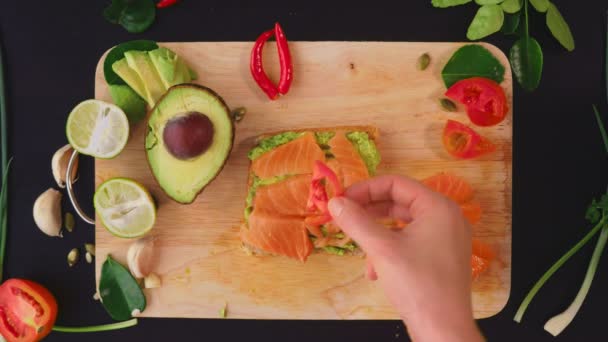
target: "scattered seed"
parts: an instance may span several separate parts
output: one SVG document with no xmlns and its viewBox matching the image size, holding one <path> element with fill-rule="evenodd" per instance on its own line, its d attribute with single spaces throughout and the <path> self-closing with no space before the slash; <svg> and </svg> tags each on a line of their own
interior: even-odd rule
<svg viewBox="0 0 608 342">
<path fill-rule="evenodd" d="M 454 102 L 446 98 L 441 98 L 439 101 L 441 106 L 444 110 L 449 112 L 453 112 L 457 111 L 457 107 Z"/>
<path fill-rule="evenodd" d="M 227 316 L 227 302 L 225 302 L 224 306 L 219 310 L 219 314 L 220 318 L 226 318 Z"/>
<path fill-rule="evenodd" d="M 86 252 L 85 257 L 86 260 L 88 264 L 92 263 L 93 258 L 91 254 L 88 252 Z"/>
<path fill-rule="evenodd" d="M 239 122 L 243 120 L 244 117 L 247 112 L 247 109 L 244 107 L 237 107 L 239 108 L 235 108 L 231 113 L 231 115 L 233 119 L 235 122 Z"/>
<path fill-rule="evenodd" d="M 69 212 L 66 212 L 64 218 L 64 225 L 66 230 L 71 233 L 72 232 L 73 232 L 75 225 L 75 220 L 73 214 Z"/>
<path fill-rule="evenodd" d="M 149 275 L 144 278 L 144 287 L 148 289 L 153 288 L 157 288 L 161 287 L 161 279 L 158 275 L 154 273 L 150 273 Z"/>
<path fill-rule="evenodd" d="M 86 252 L 92 255 L 93 256 L 95 256 L 95 245 L 91 243 L 85 243 L 85 248 Z"/>
<path fill-rule="evenodd" d="M 430 55 L 427 53 L 425 53 L 419 57 L 417 62 L 417 66 L 418 70 L 422 71 L 426 70 L 429 65 L 431 61 Z"/>
<path fill-rule="evenodd" d="M 79 251 L 77 248 L 73 248 L 68 254 L 67 256 L 67 260 L 69 267 L 71 267 L 75 265 L 78 262 L 79 258 Z"/>
</svg>

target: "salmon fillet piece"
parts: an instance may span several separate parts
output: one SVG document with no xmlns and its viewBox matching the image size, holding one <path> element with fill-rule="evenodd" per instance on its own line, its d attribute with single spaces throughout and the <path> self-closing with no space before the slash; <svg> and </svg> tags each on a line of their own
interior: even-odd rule
<svg viewBox="0 0 608 342">
<path fill-rule="evenodd" d="M 249 223 L 248 227 L 243 227 L 240 234 L 243 242 L 249 245 L 269 253 L 287 256 L 304 262 L 313 250 L 313 246 L 304 223 L 304 218 L 292 217 L 283 217 L 269 214 L 260 210 L 254 209 L 249 218 Z"/>
<path fill-rule="evenodd" d="M 265 186 L 261 186 L 257 188 L 254 199 L 253 206 L 256 210 L 259 210 L 276 215 L 291 216 L 305 216 L 309 214 L 306 209 L 312 176 L 309 173 L 304 175 L 297 175 L 286 179 L 280 182 Z"/>
<path fill-rule="evenodd" d="M 481 217 L 482 211 L 479 202 L 473 199 L 474 193 L 473 189 L 463 178 L 447 173 L 441 173 L 422 180 L 422 183 L 433 190 L 442 194 L 457 203 L 461 207 L 464 217 L 473 225 L 479 222 Z"/>
<path fill-rule="evenodd" d="M 361 157 L 359 153 L 355 148 L 350 140 L 346 136 L 346 131 L 338 131 L 328 144 L 330 147 L 330 152 L 334 155 L 337 165 L 331 165 L 330 167 L 336 171 L 338 176 L 343 182 L 344 187 L 346 188 L 353 184 L 366 179 L 370 177 L 367 167 Z"/>
<path fill-rule="evenodd" d="M 306 132 L 303 136 L 276 148 L 271 151 L 264 154 L 252 162 L 251 171 L 260 178 L 270 178 L 275 176 L 305 174 L 312 174 L 314 160 L 325 161 L 325 154 L 316 142 L 315 135 L 311 132 Z"/>
<path fill-rule="evenodd" d="M 471 260 L 472 274 L 473 279 L 475 279 L 481 274 L 487 270 L 495 256 L 493 250 L 487 245 L 481 241 L 477 239 L 472 239 L 472 256 Z"/>
</svg>

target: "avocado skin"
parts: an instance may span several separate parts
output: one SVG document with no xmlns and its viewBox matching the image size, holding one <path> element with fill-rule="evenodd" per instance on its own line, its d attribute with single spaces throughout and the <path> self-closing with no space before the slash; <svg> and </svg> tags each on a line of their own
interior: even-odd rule
<svg viewBox="0 0 608 342">
<path fill-rule="evenodd" d="M 230 117 L 230 109 L 222 97 L 213 90 L 207 87 L 198 84 L 190 83 L 185 83 L 173 86 L 155 103 L 157 104 L 162 103 L 166 96 L 167 96 L 174 90 L 182 88 L 196 88 L 205 92 L 216 98 L 221 106 L 223 106 L 230 122 L 231 134 L 230 132 L 231 137 L 227 154 L 224 161 L 207 183 L 200 188 L 190 201 L 181 201 L 167 194 L 168 197 L 181 204 L 192 204 L 200 194 L 204 191 L 206 187 L 214 181 L 224 168 L 234 145 L 235 131 L 235 126 L 233 121 Z M 143 140 L 144 150 L 146 149 L 146 136 L 148 135 L 150 127 L 149 123 L 152 116 L 150 115 L 146 123 L 146 133 Z M 155 180 L 160 187 L 166 193 L 161 183 L 156 174 L 152 172 L 153 175 Z M 146 159 L 151 171 L 152 171 L 152 165 L 148 153 L 146 153 Z M 152 111 L 154 111 L 153 107 Z"/>
</svg>

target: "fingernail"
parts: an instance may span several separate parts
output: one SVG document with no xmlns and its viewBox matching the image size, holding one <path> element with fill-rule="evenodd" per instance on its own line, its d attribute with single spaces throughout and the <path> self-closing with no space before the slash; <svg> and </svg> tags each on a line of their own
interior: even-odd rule
<svg viewBox="0 0 608 342">
<path fill-rule="evenodd" d="M 335 197 L 330 200 L 328 204 L 328 208 L 330 212 L 332 217 L 339 217 L 341 214 L 344 208 L 344 199 L 341 197 Z"/>
</svg>

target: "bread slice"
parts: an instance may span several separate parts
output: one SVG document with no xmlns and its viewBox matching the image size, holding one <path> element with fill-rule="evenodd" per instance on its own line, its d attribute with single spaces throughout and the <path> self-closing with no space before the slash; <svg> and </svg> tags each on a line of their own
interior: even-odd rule
<svg viewBox="0 0 608 342">
<path fill-rule="evenodd" d="M 265 133 L 259 136 L 255 140 L 255 144 L 254 149 L 263 140 L 280 134 L 289 132 L 302 133 L 310 132 L 314 133 L 325 132 L 337 132 L 342 131 L 350 133 L 351 132 L 366 132 L 372 141 L 376 142 L 379 136 L 379 130 L 373 126 L 335 126 L 333 127 L 311 128 L 294 129 Z M 243 248 L 247 254 L 254 255 L 267 255 L 271 254 L 243 242 Z M 253 172 L 249 172 L 247 190 L 245 197 L 249 194 L 249 190 L 253 184 L 254 178 Z M 361 255 L 364 253 L 358 247 L 353 251 L 343 249 L 344 254 Z M 325 249 L 315 248 L 314 253 L 331 253 Z M 241 229 L 249 229 L 244 218 Z M 252 161 L 250 161 L 250 170 L 252 165 Z"/>
</svg>

